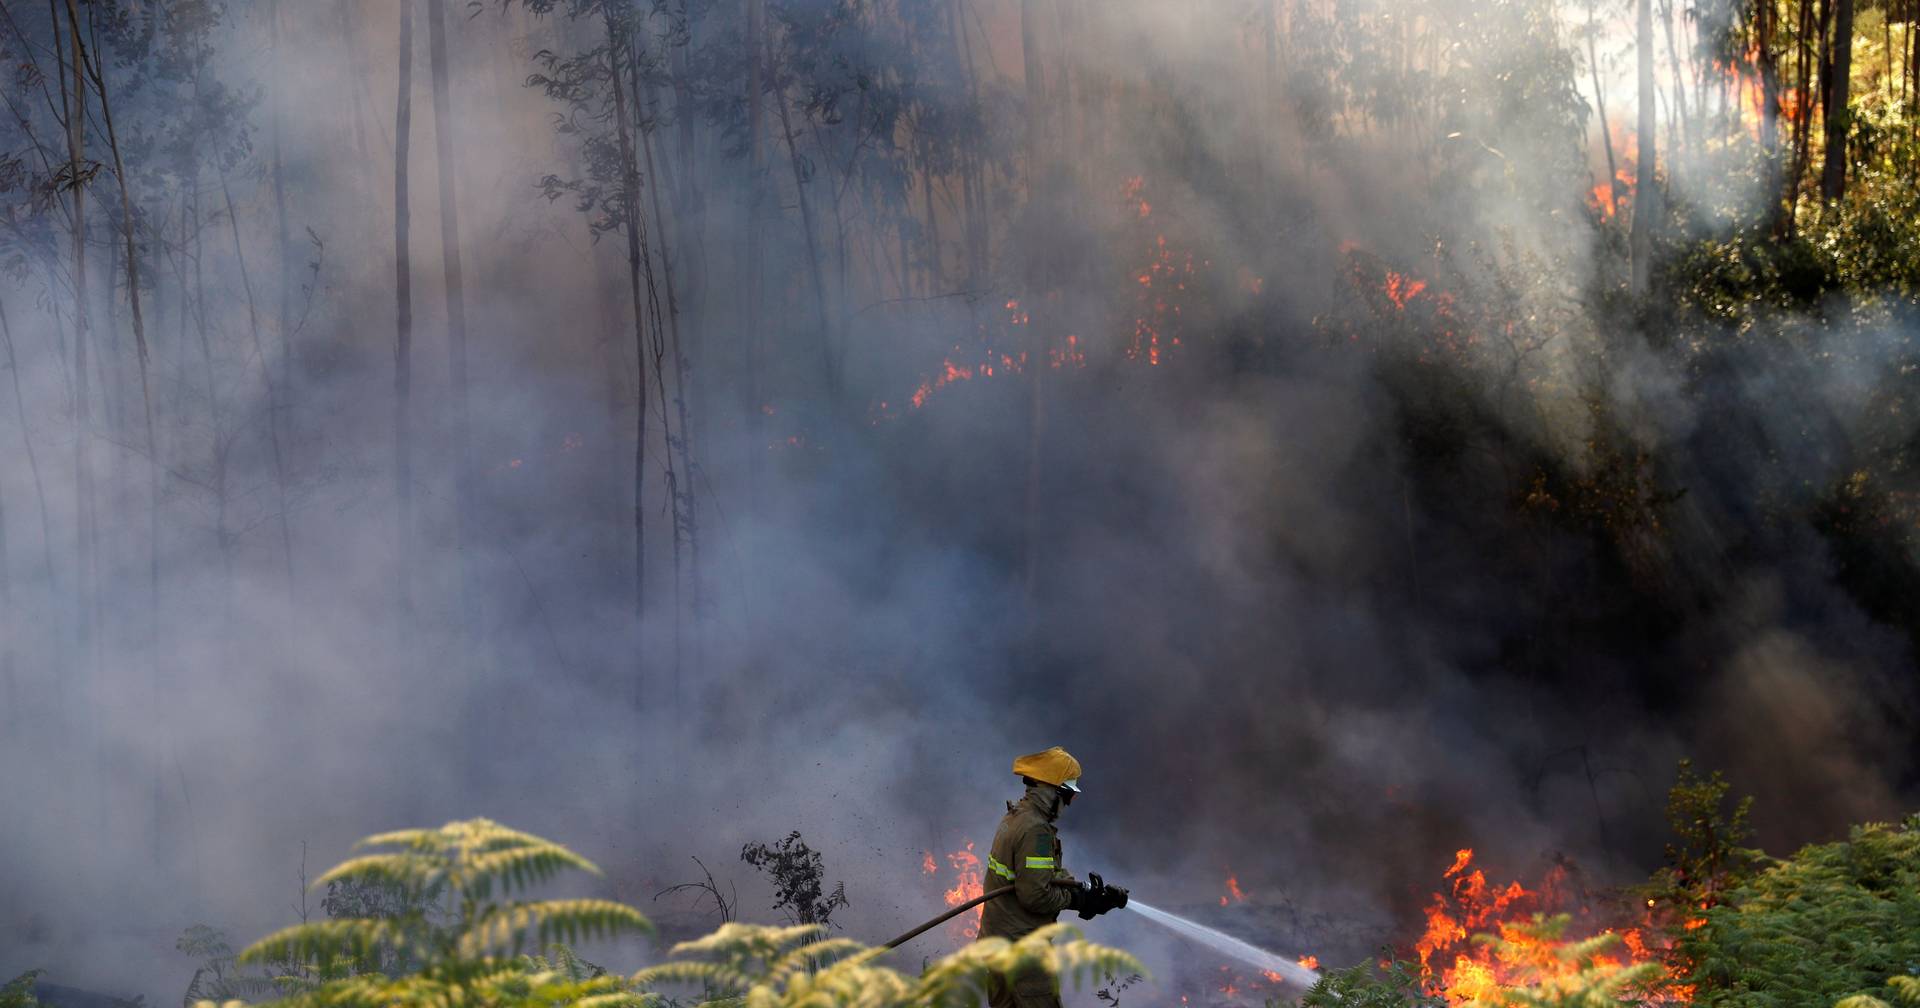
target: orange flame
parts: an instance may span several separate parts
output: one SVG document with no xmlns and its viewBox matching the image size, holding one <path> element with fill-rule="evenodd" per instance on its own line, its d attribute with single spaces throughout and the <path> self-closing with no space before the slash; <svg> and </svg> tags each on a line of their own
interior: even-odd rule
<svg viewBox="0 0 1920 1008">
<path fill-rule="evenodd" d="M 1428 285 L 1424 280 L 1412 279 L 1390 269 L 1385 276 L 1383 291 L 1398 310 L 1404 310 L 1409 302 L 1424 291 Z"/>
<path fill-rule="evenodd" d="M 1415 946 L 1422 976 L 1430 989 L 1454 1003 L 1495 999 L 1499 988 L 1523 983 L 1569 979 L 1580 972 L 1579 965 L 1556 957 L 1553 944 L 1525 932 L 1534 914 L 1565 910 L 1567 872 L 1558 866 L 1550 871 L 1539 889 L 1528 889 L 1516 880 L 1503 885 L 1491 884 L 1482 870 L 1473 866 L 1472 848 L 1457 851 L 1452 865 L 1444 873 L 1447 889 L 1434 895 L 1425 912 L 1427 926 Z M 1617 966 L 1658 960 L 1640 928 L 1622 929 L 1622 952 L 1597 957 L 1596 965 Z M 1506 943 L 1500 948 L 1472 943 L 1473 934 L 1494 933 Z M 1666 992 L 1669 999 L 1686 1000 L 1687 990 L 1673 987 Z"/>
<path fill-rule="evenodd" d="M 974 843 L 967 840 L 962 848 L 946 854 L 945 859 L 950 867 L 954 884 L 943 891 L 943 898 L 946 906 L 957 906 L 984 893 L 980 857 L 974 853 Z M 971 939 L 978 936 L 981 909 L 977 908 L 970 913 L 961 915 L 957 922 L 964 937 Z M 924 874 L 935 875 L 940 870 L 932 852 L 923 852 L 922 869 Z"/>
</svg>

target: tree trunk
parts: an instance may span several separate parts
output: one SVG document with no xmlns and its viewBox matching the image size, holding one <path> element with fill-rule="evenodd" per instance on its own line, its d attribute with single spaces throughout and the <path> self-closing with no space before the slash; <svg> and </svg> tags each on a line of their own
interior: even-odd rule
<svg viewBox="0 0 1920 1008">
<path fill-rule="evenodd" d="M 455 493 L 452 511 L 452 533 L 459 584 L 461 638 L 464 643 L 477 626 L 465 557 L 465 517 L 474 502 L 474 477 L 470 446 L 468 354 L 455 168 L 454 121 L 451 110 L 445 15 L 446 0 L 427 0 L 429 47 L 439 199 L 453 410 Z"/>
<path fill-rule="evenodd" d="M 94 81 L 113 164 L 121 206 L 122 236 L 124 243 L 124 260 L 143 409 L 144 436 L 149 472 L 148 541 L 149 645 L 157 643 L 160 622 L 158 612 L 160 601 L 160 550 L 158 521 L 163 467 L 157 451 L 150 377 L 150 352 L 145 330 L 140 284 L 139 259 L 135 235 L 136 217 L 126 178 L 126 171 L 111 111 L 110 93 L 104 78 L 104 61 L 96 60 L 85 64 Z"/>
<path fill-rule="evenodd" d="M 394 215 L 396 316 L 395 373 L 394 383 L 395 481 L 398 544 L 396 582 L 402 619 L 411 615 L 412 535 L 412 478 L 411 379 L 412 326 L 410 239 L 409 156 L 410 147 L 413 25 L 413 0 L 400 0 L 394 175 L 395 208 Z"/>
<path fill-rule="evenodd" d="M 699 632 L 702 606 L 701 567 L 696 503 L 693 432 L 688 404 L 690 375 L 680 319 L 680 301 L 677 293 L 673 257 L 666 238 L 670 232 L 662 209 L 660 176 L 654 174 L 654 184 L 649 187 L 666 296 L 666 320 L 674 371 L 674 404 L 678 425 L 678 437 L 670 439 L 667 447 L 678 455 L 678 480 L 669 489 L 676 503 L 676 529 L 687 545 L 687 586 L 688 616 L 693 628 L 693 668 L 697 675 L 700 651 Z M 655 160 L 650 135 L 642 133 L 643 145 L 649 174 L 654 172 Z M 677 711 L 680 704 L 681 665 L 677 659 L 673 699 Z M 675 248 L 685 249 L 684 226 L 677 226 L 670 231 L 676 236 Z M 661 365 L 656 354 L 657 380 L 663 381 Z M 665 407 L 666 390 L 662 384 L 661 393 Z M 676 224 L 684 225 L 684 217 L 676 217 Z"/>
<path fill-rule="evenodd" d="M 75 399 L 76 539 L 78 604 L 77 625 L 89 668 L 94 667 L 96 651 L 92 630 L 96 621 L 97 597 L 95 593 L 95 519 L 91 444 L 93 436 L 90 396 L 88 312 L 85 225 L 85 162 L 84 157 L 86 102 L 80 21 L 74 0 L 64 0 L 68 18 L 71 68 L 70 88 L 63 84 L 68 152 L 67 180 L 72 194 L 71 245 L 75 307 L 75 331 L 73 364 Z"/>
<path fill-rule="evenodd" d="M 5 351 L 5 367 L 11 377 L 13 393 L 24 453 L 28 463 L 35 490 L 42 532 L 43 572 L 50 586 L 53 578 L 52 536 L 44 486 L 29 428 L 11 331 L 4 310 L 4 305 L 0 305 L 0 349 Z"/>
<path fill-rule="evenodd" d="M 1658 202 L 1654 188 L 1657 139 L 1655 107 L 1654 44 L 1650 0 L 1636 0 L 1636 51 L 1638 67 L 1637 81 L 1639 110 L 1637 131 L 1637 166 L 1634 205 L 1629 240 L 1632 274 L 1632 292 L 1643 297 L 1649 292 L 1651 274 L 1651 243 L 1654 212 Z"/>
<path fill-rule="evenodd" d="M 606 16 L 610 78 L 614 94 L 617 137 L 620 151 L 623 199 L 628 217 L 624 229 L 626 242 L 630 297 L 632 305 L 637 369 L 634 466 L 633 473 L 634 587 L 634 614 L 636 635 L 643 629 L 645 612 L 645 510 L 646 428 L 648 404 L 647 371 L 646 309 L 642 289 L 642 249 L 639 216 L 641 207 L 638 172 L 622 56 L 628 53 L 624 28 L 617 26 L 610 11 Z M 637 699 L 643 696 L 642 677 L 637 663 L 634 685 Z"/>
<path fill-rule="evenodd" d="M 1814 31 L 1815 22 L 1810 3 L 1800 2 L 1796 36 L 1798 52 L 1797 68 L 1798 114 L 1794 122 L 1790 172 L 1786 184 L 1787 217 L 1786 226 L 1790 233 L 1796 224 L 1793 209 L 1797 203 L 1802 182 L 1810 160 L 1812 101 L 1816 80 L 1824 84 L 1824 69 L 1816 79 L 1816 64 L 1824 65 L 1824 42 L 1815 40 Z M 1822 0 L 1818 24 L 1822 41 L 1829 15 L 1828 0 Z"/>
<path fill-rule="evenodd" d="M 744 327 L 748 398 L 748 447 L 749 509 L 762 508 L 764 456 L 767 448 L 766 417 L 772 406 L 767 383 L 764 335 L 761 331 L 762 264 L 761 235 L 766 171 L 762 105 L 765 40 L 764 0 L 747 0 L 746 46 L 748 63 L 747 102 L 748 151 L 747 212 L 744 258 Z"/>
<path fill-rule="evenodd" d="M 1780 71 L 1776 45 L 1778 10 L 1772 2 L 1757 4 L 1754 8 L 1756 60 L 1762 88 L 1760 142 L 1763 165 L 1763 189 L 1768 195 L 1767 216 L 1769 232 L 1777 236 L 1786 234 L 1786 205 L 1782 198 L 1783 175 L 1780 146 Z"/>
<path fill-rule="evenodd" d="M 1836 8 L 1833 35 L 1830 43 L 1832 54 L 1824 103 L 1825 145 L 1821 188 L 1822 200 L 1830 204 L 1840 199 L 1845 193 L 1848 151 L 1847 141 L 1850 130 L 1850 80 L 1853 44 L 1854 0 L 1835 0 Z"/>
<path fill-rule="evenodd" d="M 216 502 L 215 525 L 216 544 L 220 551 L 223 565 L 223 623 L 230 623 L 234 580 L 233 548 L 235 543 L 228 524 L 227 462 L 230 443 L 221 410 L 219 388 L 210 341 L 210 327 L 206 314 L 206 286 L 204 281 L 202 223 L 198 174 L 192 179 L 191 216 L 183 209 L 183 228 L 191 228 L 182 238 L 183 247 L 191 243 L 194 278 L 194 312 L 208 397 L 211 439 L 212 488 Z"/>
<path fill-rule="evenodd" d="M 1598 68 L 1597 47 L 1596 41 L 1598 30 L 1594 15 L 1597 4 L 1588 4 L 1588 34 L 1587 39 L 1590 70 L 1594 90 L 1596 110 L 1600 121 L 1607 171 L 1608 217 L 1616 216 L 1619 209 L 1618 170 L 1604 95 L 1604 89 Z"/>
<path fill-rule="evenodd" d="M 267 145 L 273 164 L 273 222 L 275 226 L 275 255 L 278 266 L 278 293 L 280 297 L 280 391 L 277 404 L 291 433 L 294 416 L 294 320 L 292 316 L 292 295 L 294 291 L 294 272 L 292 243 L 286 235 L 286 170 L 280 154 L 280 126 L 286 117 L 286 105 L 281 95 L 286 89 L 286 75 L 280 49 L 280 0 L 274 0 L 267 7 L 267 45 L 273 54 L 273 124 Z M 288 582 L 292 582 L 293 556 L 288 554 Z"/>
<path fill-rule="evenodd" d="M 274 467 L 278 514 L 277 522 L 283 549 L 283 573 L 290 593 L 293 585 L 293 574 L 288 507 L 287 482 L 277 418 L 278 408 L 273 377 L 261 337 L 257 303 L 237 221 L 237 211 L 226 176 L 223 170 L 220 177 L 222 195 L 226 206 L 234 252 L 246 304 L 253 354 L 259 362 L 267 404 L 269 441 Z"/>
<path fill-rule="evenodd" d="M 834 363 L 823 271 L 808 186 L 804 174 L 802 157 L 798 152 L 784 87 L 775 87 L 774 102 L 789 152 L 807 254 L 812 292 L 814 297 L 823 383 L 830 397 L 837 398 L 837 369 Z"/>
<path fill-rule="evenodd" d="M 1029 378 L 1029 437 L 1025 496 L 1023 581 L 1030 642 L 1037 644 L 1039 551 L 1042 529 L 1041 511 L 1045 418 L 1045 378 L 1048 368 L 1047 319 L 1042 302 L 1045 289 L 1041 259 L 1043 254 L 1036 242 L 1028 241 L 1022 309 L 1027 314 L 1028 344 L 1026 368 Z M 1037 38 L 1040 0 L 1021 0 L 1021 32 L 1026 99 L 1026 160 L 1028 216 L 1043 197 L 1046 173 L 1044 143 L 1047 106 L 1043 64 Z"/>
</svg>

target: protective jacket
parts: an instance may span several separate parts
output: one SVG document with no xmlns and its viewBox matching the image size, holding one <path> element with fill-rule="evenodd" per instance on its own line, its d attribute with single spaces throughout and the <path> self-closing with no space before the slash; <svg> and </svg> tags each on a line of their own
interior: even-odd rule
<svg viewBox="0 0 1920 1008">
<path fill-rule="evenodd" d="M 1016 940 L 1054 921 L 1059 913 L 1070 905 L 1075 878 L 1064 870 L 1061 847 L 1054 822 L 1060 810 L 1061 796 L 1051 785 L 1029 787 L 1021 800 L 1007 805 L 1008 811 L 998 827 L 989 855 L 985 884 L 989 889 L 1011 883 L 1016 887 L 1014 893 L 985 903 L 979 935 Z"/>
</svg>

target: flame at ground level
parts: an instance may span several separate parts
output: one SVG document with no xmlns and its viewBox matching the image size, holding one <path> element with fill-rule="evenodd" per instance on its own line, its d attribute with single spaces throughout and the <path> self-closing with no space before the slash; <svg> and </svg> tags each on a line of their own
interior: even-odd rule
<svg viewBox="0 0 1920 1008">
<path fill-rule="evenodd" d="M 962 848 L 946 854 L 945 859 L 950 867 L 953 885 L 944 889 L 942 895 L 946 906 L 953 907 L 984 894 L 980 857 L 974 853 L 974 843 L 968 840 Z M 971 939 L 978 936 L 982 908 L 976 908 L 970 913 L 961 915 L 955 922 L 964 937 Z M 937 875 L 940 870 L 932 852 L 923 852 L 922 869 L 924 874 Z"/>
<path fill-rule="evenodd" d="M 1581 972 L 1580 964 L 1563 960 L 1554 954 L 1556 943 L 1538 936 L 1530 927 L 1536 914 L 1578 912 L 1578 917 L 1591 917 L 1588 907 L 1573 905 L 1567 892 L 1568 874 L 1563 866 L 1552 868 L 1538 889 L 1529 889 L 1516 880 L 1500 886 L 1490 883 L 1484 871 L 1474 866 L 1472 848 L 1457 850 L 1453 863 L 1444 874 L 1448 888 L 1434 895 L 1425 913 L 1426 928 L 1414 947 L 1427 988 L 1454 1003 L 1497 1000 L 1501 987 L 1569 981 Z M 1622 940 L 1614 951 L 1597 956 L 1592 965 L 1620 967 L 1660 961 L 1657 952 L 1649 946 L 1649 927 L 1588 927 L 1584 933 L 1565 936 L 1575 939 L 1608 933 L 1618 933 Z M 1690 991 L 1672 986 L 1663 991 L 1668 1002 L 1686 1002 Z M 1473 941 L 1477 934 L 1491 934 L 1502 940 L 1499 945 Z"/>
</svg>

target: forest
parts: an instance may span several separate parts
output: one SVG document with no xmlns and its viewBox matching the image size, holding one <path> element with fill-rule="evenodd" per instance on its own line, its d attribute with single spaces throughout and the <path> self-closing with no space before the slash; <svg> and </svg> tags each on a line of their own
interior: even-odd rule
<svg viewBox="0 0 1920 1008">
<path fill-rule="evenodd" d="M 132 998 L 325 1004 L 974 1004 L 992 975 L 1042 962 L 1075 1000 L 1362 1008 L 1680 1002 L 1864 1008 L 1920 1001 L 1920 824 L 1920 1 L 1841 0 L 0 0 L 0 978 L 4 1008 L 111 1008 Z M 870 945 L 974 891 L 1016 754 L 1061 742 L 1086 761 L 1086 798 L 1061 821 L 1074 862 L 1251 943 L 1327 967 L 1310 989 L 1233 968 L 1124 913 L 1001 947 L 945 926 L 909 959 Z"/>
</svg>

